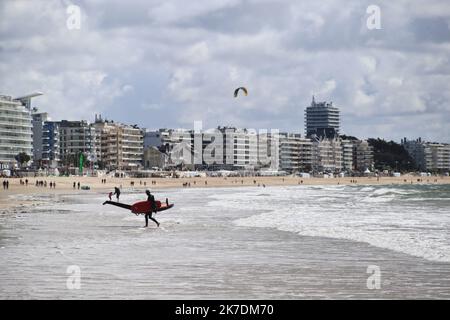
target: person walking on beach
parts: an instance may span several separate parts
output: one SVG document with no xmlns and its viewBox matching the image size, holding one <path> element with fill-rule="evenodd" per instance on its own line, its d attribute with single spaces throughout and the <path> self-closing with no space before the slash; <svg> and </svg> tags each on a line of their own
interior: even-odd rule
<svg viewBox="0 0 450 320">
<path fill-rule="evenodd" d="M 78 182 L 77 186 L 79 191 L 81 184 L 80 186 L 80 182 Z"/>
<path fill-rule="evenodd" d="M 121 192 L 119 188 L 117 187 L 115 187 L 113 195 L 116 195 L 117 202 L 121 201 L 120 200 L 120 196 Z"/>
<path fill-rule="evenodd" d="M 157 224 L 158 228 L 160 224 L 155 218 L 152 217 L 153 213 L 155 213 L 156 215 L 157 211 L 156 202 L 154 197 L 151 193 L 150 190 L 146 190 L 147 200 L 149 203 L 150 201 L 150 212 L 146 213 L 145 216 L 145 220 L 146 224 L 145 227 L 148 227 L 148 219 L 150 219 Z"/>
</svg>

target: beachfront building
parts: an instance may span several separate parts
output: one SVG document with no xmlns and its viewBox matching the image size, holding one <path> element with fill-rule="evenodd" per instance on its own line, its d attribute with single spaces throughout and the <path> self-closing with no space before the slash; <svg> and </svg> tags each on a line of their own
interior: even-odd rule
<svg viewBox="0 0 450 320">
<path fill-rule="evenodd" d="M 196 168 L 201 169 L 211 170 L 232 169 L 231 166 L 227 166 L 224 162 L 224 136 L 222 132 L 218 129 L 210 129 L 201 133 L 197 132 L 194 136 L 194 141 L 197 145 L 201 142 L 201 149 L 199 148 L 195 149 L 195 155 L 201 152 L 202 165 L 197 165 Z"/>
<path fill-rule="evenodd" d="M 408 141 L 405 137 L 401 142 L 402 145 L 414 161 L 419 170 L 425 171 L 427 167 L 426 161 L 425 158 L 425 142 L 423 142 L 421 138 L 416 139 L 418 140 L 414 140 Z"/>
<path fill-rule="evenodd" d="M 425 147 L 425 156 L 426 170 L 431 171 L 446 172 L 450 171 L 450 145 L 441 143 L 427 143 Z"/>
<path fill-rule="evenodd" d="M 320 138 L 313 138 L 312 147 L 312 168 L 314 172 L 333 173 L 341 172 L 343 168 L 343 164 L 342 161 L 343 157 L 343 153 L 341 141 L 339 138 L 330 139 Z"/>
<path fill-rule="evenodd" d="M 52 122 L 47 113 L 38 113 L 36 112 L 32 114 L 33 134 L 33 163 L 35 168 L 41 168 L 54 169 L 58 167 L 60 159 L 59 130 L 59 126 L 57 122 Z"/>
<path fill-rule="evenodd" d="M 198 133 L 194 135 L 194 131 L 185 129 L 165 129 L 153 130 L 147 130 L 144 135 L 144 150 L 151 148 L 155 148 L 166 155 L 167 159 L 164 160 L 166 168 L 176 168 L 193 170 L 197 167 L 202 167 L 201 150 L 194 150 L 194 140 L 196 140 L 200 149 L 202 145 L 202 133 Z M 195 158 L 194 155 L 198 155 Z"/>
<path fill-rule="evenodd" d="M 258 165 L 258 169 L 266 169 L 275 172 L 281 170 L 280 165 L 280 133 L 277 131 L 270 132 L 264 131 L 259 131 L 257 137 L 257 143 Z"/>
<path fill-rule="evenodd" d="M 150 147 L 160 148 L 163 144 L 163 137 L 164 137 L 163 133 L 166 129 L 161 129 L 159 130 L 146 130 L 145 129 L 143 146 L 145 150 L 146 149 Z"/>
<path fill-rule="evenodd" d="M 158 148 L 154 147 L 149 147 L 144 149 L 144 153 L 143 158 L 144 169 L 148 170 L 149 169 L 164 169 L 168 164 L 168 159 L 169 159 L 168 155 L 160 151 Z"/>
<path fill-rule="evenodd" d="M 256 130 L 242 129 L 231 127 L 218 127 L 219 131 L 222 132 L 224 139 L 224 164 L 233 167 L 233 169 L 252 170 L 258 166 L 258 136 Z"/>
<path fill-rule="evenodd" d="M 143 156 L 143 146 L 144 134 L 143 130 L 136 126 L 132 126 L 105 120 L 105 121 L 100 118 L 96 118 L 96 122 L 92 126 L 95 132 L 95 140 L 96 160 L 101 163 L 103 167 L 109 170 L 135 171 L 142 168 Z"/>
<path fill-rule="evenodd" d="M 312 141 L 307 138 L 302 138 L 300 134 L 288 133 L 280 133 L 279 137 L 279 170 L 288 172 L 292 173 L 297 172 L 309 172 L 312 168 Z"/>
<path fill-rule="evenodd" d="M 87 121 L 73 121 L 63 120 L 56 123 L 59 128 L 60 158 L 62 165 L 68 167 L 78 167 L 79 163 L 80 154 L 83 154 L 87 158 L 93 157 L 95 150 L 95 139 L 96 135 L 95 130 Z"/>
<path fill-rule="evenodd" d="M 373 149 L 366 140 L 354 140 L 353 143 L 353 162 L 354 170 L 359 172 L 363 172 L 372 171 L 374 164 L 374 160 Z"/>
<path fill-rule="evenodd" d="M 184 168 L 190 170 L 194 169 L 194 134 L 193 130 L 177 129 L 170 129 L 162 136 L 164 149 L 169 156 L 169 166 Z"/>
<path fill-rule="evenodd" d="M 350 172 L 351 172 L 355 169 L 354 166 L 354 146 L 351 140 L 343 140 L 341 141 L 342 151 L 342 167 L 343 171 Z"/>
<path fill-rule="evenodd" d="M 313 95 L 311 105 L 306 108 L 305 113 L 305 119 L 306 137 L 316 136 L 320 138 L 334 138 L 339 136 L 340 126 L 340 113 L 338 108 L 333 106 L 332 102 L 329 103 L 325 102 L 316 102 Z"/>
<path fill-rule="evenodd" d="M 403 146 L 414 160 L 419 169 L 425 171 L 442 172 L 446 172 L 450 171 L 450 144 L 439 143 L 425 142 L 420 138 L 409 142 L 406 138 L 401 141 Z"/>
<path fill-rule="evenodd" d="M 36 93 L 26 96 L 13 99 L 12 96 L 0 95 L 0 169 L 11 169 L 17 166 L 16 156 L 20 153 L 25 153 L 32 158 L 32 128 L 31 105 L 31 98 L 41 95 L 41 93 Z"/>
</svg>

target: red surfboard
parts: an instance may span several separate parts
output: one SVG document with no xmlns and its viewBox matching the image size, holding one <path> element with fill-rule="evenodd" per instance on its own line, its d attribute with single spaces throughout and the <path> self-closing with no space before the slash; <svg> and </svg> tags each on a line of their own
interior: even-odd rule
<svg viewBox="0 0 450 320">
<path fill-rule="evenodd" d="M 120 207 L 131 211 L 136 214 L 143 214 L 148 213 L 151 211 L 151 207 L 149 202 L 148 201 L 144 201 L 138 202 L 132 205 L 125 204 L 117 202 L 109 201 L 105 201 L 102 205 L 108 204 Z M 161 203 L 161 201 L 156 201 L 157 210 L 156 211 L 158 212 L 167 210 L 173 207 L 175 205 L 173 204 Z"/>
</svg>

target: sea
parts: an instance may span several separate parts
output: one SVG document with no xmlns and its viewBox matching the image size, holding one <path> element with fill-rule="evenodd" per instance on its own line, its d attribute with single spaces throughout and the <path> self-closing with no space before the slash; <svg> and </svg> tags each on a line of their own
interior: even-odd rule
<svg viewBox="0 0 450 320">
<path fill-rule="evenodd" d="M 159 189 L 152 190 L 158 200 L 173 202 L 175 207 L 154 216 L 162 224 L 158 229 L 151 220 L 147 229 L 143 218 L 121 208 L 102 204 L 108 196 L 91 190 L 76 194 L 15 195 L 10 201 L 35 200 L 39 205 L 5 210 L 0 213 L 0 299 L 450 299 L 450 185 L 325 185 L 310 186 Z M 143 189 L 123 189 L 121 201 L 128 204 L 147 199 Z"/>
</svg>

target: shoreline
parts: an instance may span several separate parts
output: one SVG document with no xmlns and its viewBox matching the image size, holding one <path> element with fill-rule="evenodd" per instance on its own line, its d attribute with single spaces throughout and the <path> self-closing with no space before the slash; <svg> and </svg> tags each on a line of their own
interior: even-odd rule
<svg viewBox="0 0 450 320">
<path fill-rule="evenodd" d="M 254 187 L 274 187 L 308 185 L 372 185 L 376 186 L 387 185 L 409 185 L 450 184 L 450 177 L 421 177 L 405 175 L 401 177 L 383 177 L 379 179 L 372 177 L 362 177 L 356 178 L 352 177 L 338 178 L 305 178 L 288 176 L 284 177 L 210 177 L 180 178 L 147 178 L 143 179 L 127 178 L 106 178 L 106 184 L 101 183 L 102 177 L 44 177 L 28 178 L 29 182 L 27 186 L 20 184 L 20 178 L 1 179 L 10 181 L 9 190 L 0 189 L 0 210 L 13 209 L 19 207 L 24 207 L 36 204 L 36 200 L 17 200 L 13 202 L 9 198 L 20 195 L 58 195 L 65 194 L 69 195 L 88 194 L 93 192 L 106 193 L 113 191 L 116 186 L 124 190 L 131 188 L 137 190 L 156 189 L 213 188 Z M 90 190 L 73 189 L 73 182 L 80 182 L 80 186 L 89 186 Z M 35 187 L 36 180 L 47 181 L 47 187 Z M 49 182 L 56 182 L 56 188 L 49 189 Z"/>
</svg>

